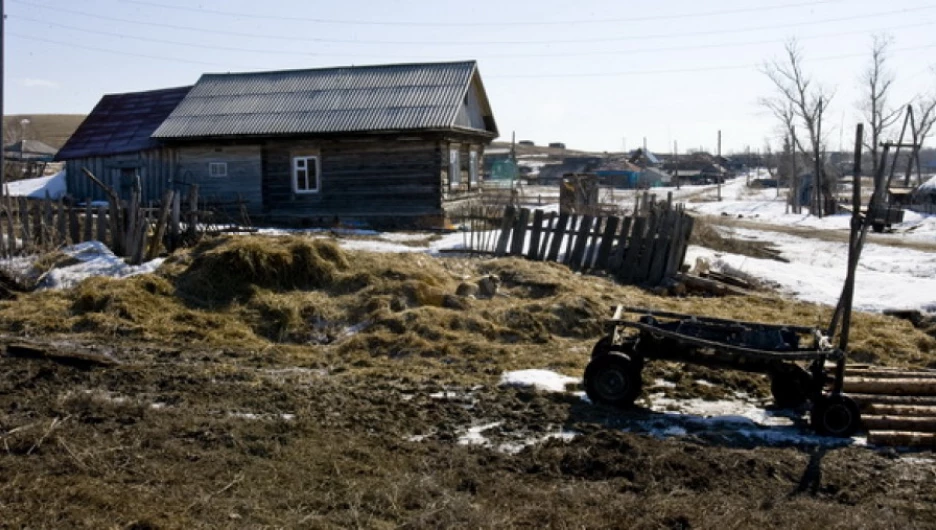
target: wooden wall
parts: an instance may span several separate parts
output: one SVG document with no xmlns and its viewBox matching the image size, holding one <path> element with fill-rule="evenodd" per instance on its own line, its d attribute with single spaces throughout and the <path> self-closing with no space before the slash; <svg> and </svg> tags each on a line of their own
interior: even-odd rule
<svg viewBox="0 0 936 530">
<path fill-rule="evenodd" d="M 251 210 L 259 211 L 262 205 L 261 184 L 261 147 L 257 145 L 220 145 L 205 144 L 199 145 L 178 147 L 178 157 L 177 174 L 181 182 L 198 184 L 200 198 L 210 202 L 226 202 L 243 199 Z M 227 164 L 227 177 L 212 177 L 209 173 L 209 163 L 222 162 Z"/>
<path fill-rule="evenodd" d="M 271 214 L 309 219 L 357 216 L 414 216 L 440 214 L 442 209 L 440 171 L 441 150 L 439 141 L 428 139 L 403 140 L 374 138 L 357 141 L 323 140 L 317 141 L 271 141 L 263 150 L 263 202 L 265 210 Z M 318 154 L 320 163 L 320 189 L 319 193 L 297 194 L 293 192 L 291 182 L 291 157 Z"/>
<path fill-rule="evenodd" d="M 97 201 L 107 200 L 106 194 L 83 174 L 82 168 L 86 168 L 98 178 L 118 191 L 123 199 L 129 198 L 132 187 L 132 179 L 121 179 L 122 169 L 135 169 L 139 171 L 142 188 L 142 199 L 144 203 L 159 201 L 167 188 L 172 177 L 175 164 L 175 152 L 168 147 L 131 153 L 69 160 L 66 163 L 66 178 L 68 193 L 77 200 L 82 201 L 88 198 Z"/>
</svg>

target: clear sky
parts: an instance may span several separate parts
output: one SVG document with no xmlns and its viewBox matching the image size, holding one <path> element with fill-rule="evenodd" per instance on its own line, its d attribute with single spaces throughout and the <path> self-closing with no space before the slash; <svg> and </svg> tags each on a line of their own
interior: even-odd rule
<svg viewBox="0 0 936 530">
<path fill-rule="evenodd" d="M 573 148 L 614 151 L 639 146 L 645 137 L 650 149 L 668 153 L 676 140 L 680 151 L 702 148 L 715 151 L 718 130 L 722 131 L 724 152 L 762 149 L 766 139 L 776 137 L 774 121 L 756 102 L 774 90 L 760 69 L 765 61 L 782 56 L 785 41 L 796 37 L 806 60 L 804 69 L 819 82 L 836 92 L 826 126 L 830 147 L 847 146 L 858 117 L 859 75 L 868 64 L 873 33 L 886 33 L 893 37 L 889 66 L 896 74 L 893 97 L 895 105 L 923 92 L 936 93 L 936 2 L 920 0 L 716 0 L 540 0 L 536 2 L 481 0 L 456 2 L 447 0 L 266 0 L 4 0 L 7 17 L 5 31 L 5 113 L 88 113 L 102 95 L 193 84 L 202 73 L 307 68 L 344 65 L 477 59 L 502 137 L 533 140 L 538 144 L 560 140 Z"/>
</svg>

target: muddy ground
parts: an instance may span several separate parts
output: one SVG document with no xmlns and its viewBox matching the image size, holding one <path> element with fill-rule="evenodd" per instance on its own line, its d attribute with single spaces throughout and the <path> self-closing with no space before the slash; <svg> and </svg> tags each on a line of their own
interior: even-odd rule
<svg viewBox="0 0 936 530">
<path fill-rule="evenodd" d="M 0 306 L 0 320 L 7 342 L 23 338 L 114 357 L 118 366 L 70 365 L 55 360 L 0 356 L 0 528 L 622 528 L 921 528 L 936 527 L 936 468 L 931 453 L 909 453 L 856 446 L 762 445 L 729 437 L 686 435 L 665 439 L 624 430 L 654 413 L 640 409 L 624 412 L 590 404 L 575 395 L 499 386 L 503 371 L 546 367 L 575 377 L 584 368 L 591 345 L 601 334 L 600 318 L 614 300 L 723 314 L 758 314 L 764 320 L 790 319 L 809 325 L 825 317 L 826 309 L 763 296 L 733 299 L 665 299 L 600 278 L 574 275 L 557 267 L 506 260 L 449 261 L 402 256 L 385 263 L 375 255 L 349 253 L 331 279 L 297 289 L 252 276 L 277 296 L 310 298 L 320 313 L 298 312 L 307 320 L 270 327 L 271 314 L 251 305 L 274 294 L 247 292 L 221 306 L 194 303 L 191 274 L 217 246 L 157 278 L 140 279 L 141 292 L 109 284 L 94 287 L 109 297 L 106 304 L 83 290 L 25 297 Z M 903 322 L 868 315 L 857 318 L 856 343 L 868 360 L 895 365 L 928 365 L 936 345 Z M 766 395 L 762 377 L 652 365 L 644 378 L 675 381 L 674 395 L 743 391 Z M 503 297 L 463 302 L 421 294 L 411 283 L 417 277 L 443 292 L 453 292 L 458 275 L 496 272 L 504 276 Z M 471 427 L 496 425 L 484 431 L 488 446 L 465 443 Z M 678 382 L 696 378 L 716 382 L 718 390 Z M 322 313 L 343 323 L 334 329 L 322 327 Z M 160 307 L 160 311 L 135 311 L 134 301 Z M 379 298 L 397 290 L 405 300 Z M 367 299 L 386 301 L 365 309 Z"/>
</svg>

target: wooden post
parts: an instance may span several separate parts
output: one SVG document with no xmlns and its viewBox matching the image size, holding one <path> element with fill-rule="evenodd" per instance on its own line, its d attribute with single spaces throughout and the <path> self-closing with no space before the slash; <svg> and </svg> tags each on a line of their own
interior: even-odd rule
<svg viewBox="0 0 936 530">
<path fill-rule="evenodd" d="M 547 261 L 558 261 L 558 257 L 570 215 L 567 213 L 560 213 L 555 226 L 552 231 L 552 239 L 550 243 L 549 249 L 545 259 Z"/>
<path fill-rule="evenodd" d="M 8 251 L 11 256 L 16 253 L 17 247 L 15 233 L 15 225 L 16 215 L 14 209 L 14 204 L 12 200 L 8 195 L 4 199 L 4 204 L 6 208 L 8 225 L 7 226 L 7 231 Z"/>
<path fill-rule="evenodd" d="M 627 215 L 623 220 L 616 249 L 613 250 L 609 258 L 607 267 L 609 271 L 614 274 L 618 273 L 623 265 L 625 253 L 627 248 L 629 234 L 633 217 Z"/>
<path fill-rule="evenodd" d="M 172 203 L 170 218 L 170 246 L 169 251 L 172 252 L 178 247 L 180 235 L 181 209 L 181 193 L 175 193 Z"/>
<path fill-rule="evenodd" d="M 618 272 L 619 278 L 623 283 L 630 283 L 634 279 L 639 256 L 647 222 L 647 218 L 642 216 L 634 218 L 633 225 L 633 229 L 622 265 Z"/>
<path fill-rule="evenodd" d="M 83 241 L 91 241 L 93 238 L 93 221 L 94 215 L 93 207 L 91 201 L 86 202 L 85 216 L 85 220 L 83 234 Z"/>
<path fill-rule="evenodd" d="M 507 252 L 508 243 L 510 239 L 511 232 L 513 228 L 516 211 L 513 206 L 506 206 L 503 217 L 499 236 L 495 250 L 495 257 L 503 257 Z"/>
<path fill-rule="evenodd" d="M 65 244 L 67 240 L 67 217 L 66 208 L 63 200 L 58 200 L 57 217 L 57 243 L 61 245 Z"/>
<path fill-rule="evenodd" d="M 647 282 L 649 279 L 651 262 L 656 249 L 660 222 L 660 216 L 656 210 L 651 210 L 649 218 L 647 232 L 641 247 L 641 254 L 636 269 L 634 283 L 640 283 Z"/>
<path fill-rule="evenodd" d="M 107 208 L 104 206 L 98 206 L 97 211 L 96 227 L 97 231 L 96 240 L 102 243 L 106 244 L 106 240 L 108 227 Z"/>
<path fill-rule="evenodd" d="M 575 243 L 571 255 L 566 255 L 566 263 L 574 270 L 581 270 L 583 263 L 582 263 L 587 246 L 593 222 L 593 217 L 587 214 L 582 216 L 581 222 L 576 234 Z"/>
<path fill-rule="evenodd" d="M 608 268 L 608 264 L 611 251 L 615 238 L 617 229 L 620 222 L 620 217 L 612 216 L 607 219 L 604 231 L 598 251 L 596 261 L 591 265 L 595 268 L 605 270 Z"/>
<path fill-rule="evenodd" d="M 515 256 L 522 256 L 526 237 L 527 227 L 530 215 L 530 210 L 526 208 L 522 208 L 518 219 L 517 219 L 514 231 L 514 236 L 511 245 L 510 255 Z"/>
<path fill-rule="evenodd" d="M 198 215 L 198 188 L 197 184 L 190 185 L 188 201 L 190 211 L 189 216 L 188 235 L 193 241 L 197 234 L 198 222 L 199 222 Z"/>
<path fill-rule="evenodd" d="M 22 236 L 23 248 L 27 253 L 32 251 L 33 248 L 28 207 L 28 203 L 25 197 L 19 197 L 18 201 L 19 205 L 19 210 L 21 221 Z"/>
<path fill-rule="evenodd" d="M 540 247 L 540 239 L 542 231 L 542 227 L 544 216 L 544 212 L 538 209 L 533 212 L 533 223 L 530 238 L 529 248 L 527 254 L 527 258 L 531 260 L 537 260 Z"/>
<path fill-rule="evenodd" d="M 164 194 L 158 216 L 156 228 L 154 237 L 151 242 L 147 255 L 147 259 L 153 259 L 157 257 L 164 237 L 166 232 L 166 226 L 168 221 L 169 211 L 175 195 L 174 190 L 167 190 Z"/>
</svg>

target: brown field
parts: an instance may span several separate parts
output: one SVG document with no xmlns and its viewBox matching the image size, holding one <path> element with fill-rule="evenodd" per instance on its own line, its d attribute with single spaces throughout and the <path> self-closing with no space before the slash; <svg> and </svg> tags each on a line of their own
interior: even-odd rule
<svg viewBox="0 0 936 530">
<path fill-rule="evenodd" d="M 55 148 L 61 148 L 78 127 L 86 116 L 79 114 L 24 114 L 20 115 L 4 115 L 4 126 L 7 133 L 7 138 L 20 139 L 21 119 L 28 119 L 29 123 L 25 128 L 25 135 L 26 139 L 41 141 Z"/>
<path fill-rule="evenodd" d="M 823 325 L 830 316 L 827 307 L 789 301 L 770 294 L 730 298 L 664 298 L 599 277 L 576 275 L 561 266 L 511 259 L 483 260 L 343 251 L 326 239 L 245 237 L 213 240 L 171 258 L 159 273 L 123 280 L 93 279 L 67 291 L 26 294 L 0 304 L 0 329 L 9 340 L 57 341 L 62 350 L 81 348 L 119 360 L 119 366 L 73 366 L 57 361 L 0 356 L 0 528 L 750 528 L 936 528 L 936 468 L 931 460 L 899 458 L 896 453 L 865 448 L 774 447 L 726 438 L 686 436 L 663 440 L 620 430 L 653 413 L 641 409 L 625 412 L 590 405 L 570 395 L 498 387 L 504 370 L 546 368 L 578 377 L 613 303 L 769 322 Z M 936 341 L 900 320 L 858 313 L 853 327 L 853 355 L 864 362 L 901 366 L 933 366 Z M 674 396 L 720 397 L 738 389 L 766 397 L 767 385 L 761 376 L 651 363 L 644 377 L 674 381 Z M 498 443 L 516 443 L 565 429 L 581 433 L 571 441 L 551 440 L 512 453 L 457 443 L 467 427 L 499 422 L 485 434 Z M 486 301 L 452 296 L 461 279 L 491 273 L 502 277 L 502 295 Z M 719 383 L 713 388 L 681 384 L 696 377 Z"/>
</svg>

